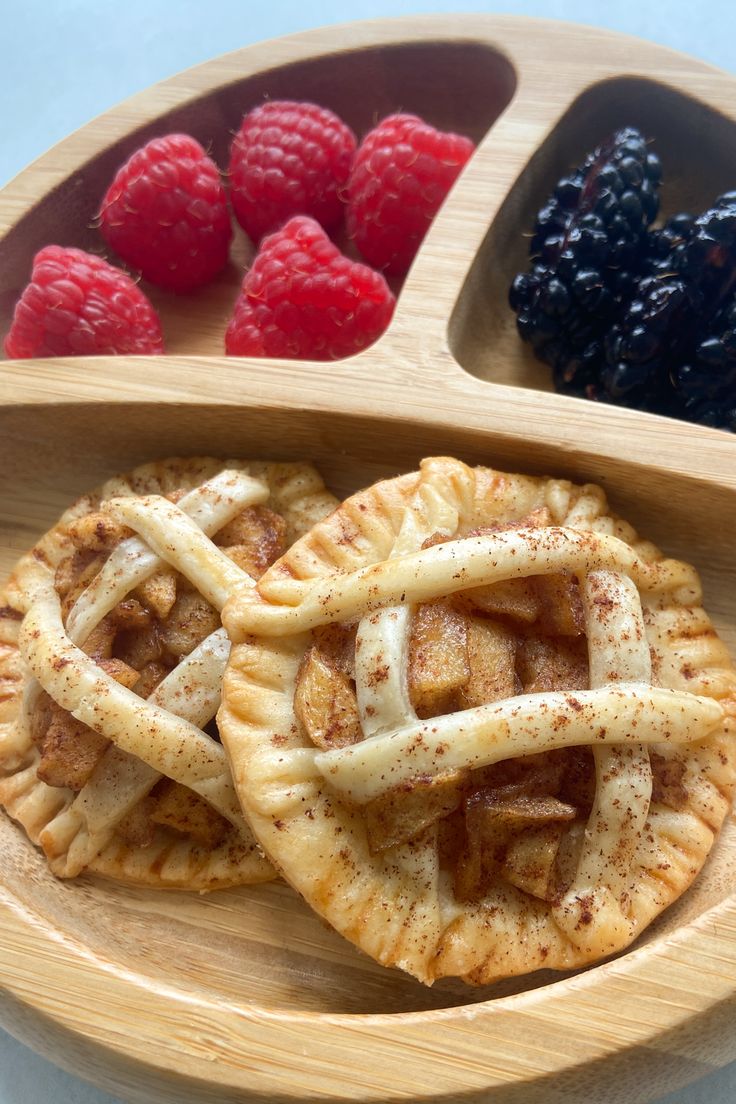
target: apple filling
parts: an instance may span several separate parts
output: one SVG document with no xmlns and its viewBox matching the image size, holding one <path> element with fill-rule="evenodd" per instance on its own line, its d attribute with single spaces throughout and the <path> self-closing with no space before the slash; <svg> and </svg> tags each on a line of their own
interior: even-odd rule
<svg viewBox="0 0 736 1104">
<path fill-rule="evenodd" d="M 147 700 L 175 669 L 221 627 L 220 614 L 182 573 L 166 564 L 136 585 L 94 626 L 79 646 L 107 675 L 139 697 Z M 41 755 L 36 774 L 45 784 L 79 793 L 89 782 L 111 746 L 111 741 L 58 704 L 43 690 L 36 696 L 29 720 L 30 734 Z M 148 847 L 161 829 L 189 839 L 196 846 L 213 850 L 237 829 L 208 802 L 182 783 L 162 776 L 148 793 L 117 823 L 116 834 L 132 846 Z M 80 597 L 94 583 L 113 552 L 133 532 L 108 513 L 97 512 L 79 517 L 69 525 L 70 552 L 57 565 L 54 581 L 65 627 Z M 257 578 L 286 548 L 286 524 L 282 516 L 262 505 L 247 506 L 212 537 L 213 544 L 253 578 Z M 214 719 L 207 727 L 208 734 L 219 739 Z M 175 493 L 168 498 L 174 502 L 182 496 Z"/>
<path fill-rule="evenodd" d="M 412 777 L 359 804 L 370 851 L 376 855 L 410 842 L 428 830 L 436 830 L 440 865 L 448 872 L 457 901 L 480 901 L 499 879 L 542 901 L 558 902 L 574 879 L 585 831 L 596 797 L 596 772 L 592 748 L 582 745 L 529 754 L 475 769 L 450 769 Z M 589 689 L 590 681 L 585 617 L 578 580 L 570 572 L 501 581 L 411 607 L 405 677 L 409 703 L 418 718 L 429 719 L 524 695 Z M 313 744 L 323 751 L 347 747 L 364 739 L 355 681 L 355 650 L 358 625 L 331 624 L 312 630 L 312 642 L 301 663 L 296 682 L 294 703 L 297 719 Z M 654 798 L 677 808 L 687 799 L 677 761 L 652 754 Z M 378 664 L 373 678 L 389 677 Z"/>
</svg>

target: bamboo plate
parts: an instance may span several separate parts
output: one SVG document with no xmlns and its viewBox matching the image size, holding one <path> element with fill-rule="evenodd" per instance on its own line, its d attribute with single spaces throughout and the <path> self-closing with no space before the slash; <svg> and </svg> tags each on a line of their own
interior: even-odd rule
<svg viewBox="0 0 736 1104">
<path fill-rule="evenodd" d="M 520 346 L 504 299 L 510 277 L 525 260 L 524 232 L 555 178 L 612 127 L 631 122 L 655 138 L 667 171 L 664 209 L 703 208 L 720 192 L 736 187 L 736 81 L 689 58 L 630 39 L 584 28 L 512 18 L 452 17 L 356 25 L 305 34 L 233 53 L 159 85 L 85 127 L 26 170 L 0 196 L 3 260 L 0 328 L 4 330 L 36 249 L 49 242 L 100 248 L 90 217 L 114 168 L 134 147 L 157 132 L 186 129 L 212 148 L 219 163 L 243 111 L 266 95 L 313 99 L 337 110 L 359 131 L 390 110 L 407 109 L 480 140 L 480 147 L 433 226 L 403 287 L 392 326 L 377 344 L 351 360 L 333 364 L 228 360 L 221 356 L 222 334 L 248 246 L 240 240 L 231 267 L 212 288 L 186 300 L 158 295 L 170 357 L 6 362 L 0 375 L 1 567 L 3 574 L 78 492 L 144 460 L 178 453 L 313 458 L 337 494 L 414 465 L 423 454 L 448 452 L 503 468 L 600 481 L 620 512 L 671 553 L 696 563 L 704 577 L 707 607 L 731 646 L 736 648 L 736 570 L 734 566 L 736 443 L 728 434 L 551 394 L 546 373 Z M 56 882 L 13 824 L 0 821 L 0 1017 L 8 1031 L 66 1068 L 127 1099 L 150 1102 L 329 1101 L 515 1102 L 646 1101 L 736 1058 L 736 898 L 729 896 L 736 864 L 736 830 L 730 822 L 697 885 L 625 955 L 574 976 L 542 974 L 476 991 L 448 981 L 429 989 L 365 959 L 324 926 L 281 884 L 197 896 L 124 888 L 86 877 L 73 884 Z"/>
</svg>

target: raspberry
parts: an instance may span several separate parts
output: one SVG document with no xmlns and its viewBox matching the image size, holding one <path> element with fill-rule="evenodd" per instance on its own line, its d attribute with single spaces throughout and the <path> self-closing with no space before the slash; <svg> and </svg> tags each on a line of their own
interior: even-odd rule
<svg viewBox="0 0 736 1104">
<path fill-rule="evenodd" d="M 136 152 L 118 171 L 103 200 L 99 218 L 102 237 L 129 265 L 137 269 L 153 284 L 177 292 L 190 291 L 212 280 L 227 262 L 232 230 L 225 191 L 217 167 L 196 140 L 184 134 L 174 134 L 152 140 Z"/>
<path fill-rule="evenodd" d="M 316 221 L 310 217 L 293 217 L 281 230 L 265 238 L 251 268 L 246 274 L 226 335 L 226 350 L 229 355 L 331 360 L 348 356 L 373 343 L 389 323 L 395 300 L 383 277 L 366 266 L 342 255 Z"/>
<path fill-rule="evenodd" d="M 356 147 L 355 135 L 333 112 L 313 104 L 288 101 L 269 101 L 257 107 L 245 116 L 232 144 L 229 169 L 232 203 L 238 222 L 254 241 L 276 229 L 294 215 L 310 215 L 328 230 L 342 220 L 344 206 L 341 194 L 347 181 Z"/>
<path fill-rule="evenodd" d="M 16 306 L 13 323 L 4 344 L 7 357 L 20 358 L 106 354 L 158 354 L 164 352 L 159 319 L 150 302 L 128 275 L 99 258 L 77 249 L 51 245 L 44 248 L 34 257 L 32 277 Z"/>
<path fill-rule="evenodd" d="M 451 187 L 475 148 L 470 139 L 453 133 L 442 133 L 414 115 L 396 114 L 386 118 L 365 137 L 357 152 L 348 184 L 348 232 L 367 261 L 374 266 L 393 274 L 402 274 L 408 269 L 425 234 Z"/>
</svg>

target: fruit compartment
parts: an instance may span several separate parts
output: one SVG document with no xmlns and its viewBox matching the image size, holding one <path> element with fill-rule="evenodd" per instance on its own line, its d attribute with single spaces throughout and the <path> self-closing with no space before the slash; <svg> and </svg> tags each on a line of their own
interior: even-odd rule
<svg viewBox="0 0 736 1104">
<path fill-rule="evenodd" d="M 641 130 L 662 162 L 661 206 L 655 225 L 681 210 L 697 214 L 710 207 L 719 195 L 736 188 L 736 110 L 731 116 L 668 84 L 641 77 L 618 77 L 595 83 L 577 97 L 529 159 L 501 205 L 470 268 L 450 318 L 448 330 L 449 347 L 461 367 L 475 377 L 499 383 L 552 392 L 552 369 L 539 361 L 517 333 L 515 315 L 508 305 L 508 291 L 515 274 L 529 268 L 528 245 L 536 215 L 560 178 L 576 166 L 612 132 L 628 124 Z"/>
<path fill-rule="evenodd" d="M 222 170 L 227 168 L 230 142 L 245 113 L 266 99 L 310 100 L 333 110 L 351 126 L 359 139 L 384 116 L 399 111 L 414 113 L 440 129 L 457 131 L 478 142 L 511 101 L 517 84 L 513 65 L 500 51 L 482 43 L 441 41 L 433 42 L 406 42 L 365 49 L 348 49 L 266 69 L 235 79 L 223 58 L 221 84 L 161 114 L 110 142 L 44 195 L 0 240 L 4 261 L 0 278 L 0 334 L 6 335 L 16 301 L 30 277 L 32 257 L 46 243 L 74 246 L 107 256 L 115 264 L 122 264 L 104 244 L 95 225 L 96 210 L 116 170 L 139 146 L 154 137 L 176 131 L 192 134 L 208 151 Z M 224 332 L 246 267 L 254 253 L 252 243 L 234 221 L 235 236 L 227 268 L 212 283 L 195 293 L 178 296 L 155 288 L 143 280 L 141 285 L 161 316 L 166 348 L 168 354 L 221 354 L 224 350 Z M 355 257 L 359 255 L 342 234 L 337 243 Z M 403 281 L 395 278 L 391 287 L 398 293 Z M 11 210 L 6 213 L 9 221 L 18 215 Z"/>
</svg>

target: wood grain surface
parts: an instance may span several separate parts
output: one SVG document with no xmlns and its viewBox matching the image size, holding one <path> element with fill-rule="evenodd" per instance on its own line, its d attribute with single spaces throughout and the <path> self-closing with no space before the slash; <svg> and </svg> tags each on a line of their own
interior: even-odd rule
<svg viewBox="0 0 736 1104">
<path fill-rule="evenodd" d="M 113 473 L 153 458 L 198 453 L 315 461 L 338 495 L 414 466 L 423 455 L 445 453 L 505 469 L 600 482 L 617 510 L 670 553 L 695 563 L 704 578 L 707 607 L 722 634 L 736 650 L 735 440 L 725 433 L 558 396 L 517 340 L 505 297 L 510 277 L 523 260 L 525 230 L 557 175 L 614 125 L 639 124 L 657 143 L 666 165 L 665 213 L 706 202 L 736 184 L 736 81 L 684 56 L 605 32 L 511 18 L 418 19 L 330 28 L 240 51 L 169 80 L 100 118 L 40 159 L 0 194 L 0 328 L 5 329 L 36 249 L 52 241 L 100 250 L 92 214 L 114 167 L 145 138 L 176 128 L 192 132 L 222 160 L 227 141 L 244 111 L 266 95 L 314 99 L 338 110 L 359 131 L 390 110 L 407 109 L 480 140 L 478 150 L 442 209 L 401 289 L 394 321 L 378 343 L 353 359 L 333 364 L 225 359 L 222 332 L 250 247 L 240 238 L 229 269 L 212 287 L 186 299 L 158 294 L 169 357 L 5 362 L 0 377 L 0 571 L 2 575 L 76 495 Z M 72 1071 L 131 1101 L 357 1101 L 644 1102 L 736 1058 L 736 899 L 731 897 L 736 859 L 736 828 L 729 822 L 700 880 L 627 954 L 572 977 L 543 974 L 476 990 L 448 981 L 428 989 L 365 958 L 321 924 L 283 883 L 204 896 L 136 890 L 89 878 L 61 884 L 9 820 L 0 822 L 0 1018 L 7 1030 Z"/>
</svg>

